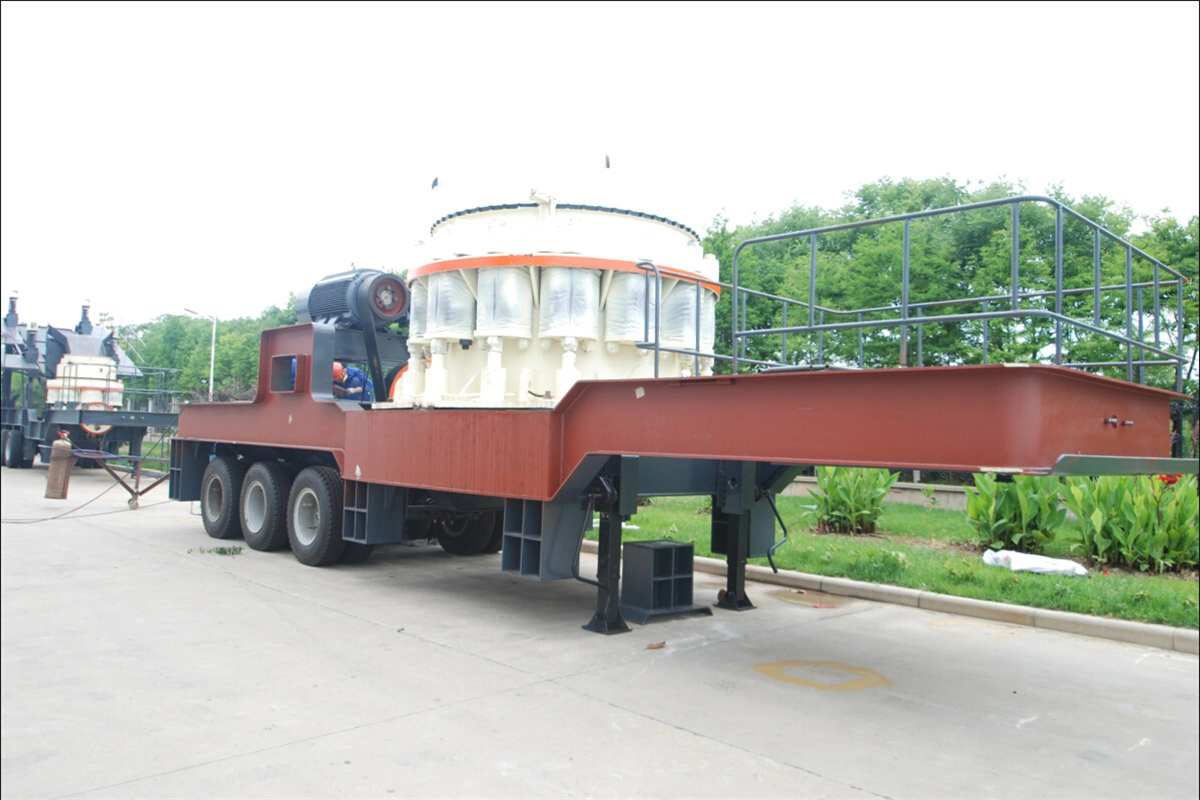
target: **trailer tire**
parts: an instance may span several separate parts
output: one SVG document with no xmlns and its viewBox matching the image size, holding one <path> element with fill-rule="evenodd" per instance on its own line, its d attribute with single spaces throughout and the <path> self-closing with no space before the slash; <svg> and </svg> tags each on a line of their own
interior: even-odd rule
<svg viewBox="0 0 1200 800">
<path fill-rule="evenodd" d="M 495 513 L 495 519 L 490 537 L 482 552 L 491 554 L 499 552 L 502 548 L 503 544 L 504 523 L 504 513 L 502 511 Z"/>
<path fill-rule="evenodd" d="M 496 512 L 484 512 L 475 517 L 465 514 L 448 514 L 435 522 L 434 526 L 439 544 L 446 552 L 455 555 L 474 555 L 483 552 L 491 538 Z"/>
<path fill-rule="evenodd" d="M 242 535 L 239 514 L 241 489 L 245 474 L 245 468 L 235 457 L 219 456 L 209 462 L 202 477 L 201 496 L 201 514 L 206 532 L 210 537 L 218 539 L 233 539 Z"/>
<path fill-rule="evenodd" d="M 339 561 L 344 564 L 357 564 L 362 563 L 369 559 L 375 549 L 375 545 L 369 545 L 350 541 L 346 541 Z"/>
<path fill-rule="evenodd" d="M 432 532 L 433 520 L 427 516 L 421 517 L 410 517 L 405 520 L 405 533 L 404 537 L 405 541 L 414 541 L 427 540 L 432 538 Z"/>
<path fill-rule="evenodd" d="M 3 453 L 5 465 L 11 468 L 20 469 L 32 467 L 32 459 L 26 459 L 24 455 L 24 436 L 22 430 L 11 430 L 5 443 Z"/>
<path fill-rule="evenodd" d="M 340 475 L 335 469 L 327 467 L 308 467 L 301 471 L 293 483 L 288 502 L 287 527 L 289 544 L 297 560 L 309 566 L 326 566 L 337 562 L 342 555 L 345 545 L 342 535 L 343 486 Z"/>
<path fill-rule="evenodd" d="M 252 549 L 262 551 L 277 551 L 288 547 L 287 517 L 288 499 L 291 480 L 287 471 L 279 462 L 267 461 L 258 461 L 247 471 L 242 485 L 239 506 L 241 527 L 246 544 Z"/>
</svg>

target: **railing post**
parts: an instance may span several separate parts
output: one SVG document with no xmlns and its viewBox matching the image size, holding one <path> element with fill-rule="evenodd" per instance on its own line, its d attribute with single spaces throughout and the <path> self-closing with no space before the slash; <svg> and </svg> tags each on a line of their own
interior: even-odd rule
<svg viewBox="0 0 1200 800">
<path fill-rule="evenodd" d="M 1160 280 L 1159 267 L 1158 263 L 1153 263 L 1153 286 L 1154 330 L 1154 344 L 1156 348 L 1160 346 L 1160 316 L 1161 312 L 1160 301 Z"/>
<path fill-rule="evenodd" d="M 744 243 L 735 248 L 731 266 L 731 337 L 731 373 L 735 375 L 739 373 L 739 348 L 740 344 L 738 320 L 739 316 L 738 263 L 739 254 Z"/>
<path fill-rule="evenodd" d="M 643 309 L 644 317 L 644 342 L 649 342 L 649 331 L 650 317 L 648 305 L 649 299 L 649 285 L 651 270 L 654 276 L 654 296 L 655 300 L 654 319 L 655 336 L 653 341 L 654 363 L 654 377 L 658 379 L 660 366 L 661 312 L 661 274 L 656 264 L 650 261 L 640 261 L 636 267 L 644 269 L 645 283 L 644 281 L 645 296 Z"/>
<path fill-rule="evenodd" d="M 917 329 L 917 366 L 923 366 L 923 324 L 918 322 Z M 916 310 L 916 315 L 919 320 L 923 315 L 923 308 L 918 306 Z"/>
<path fill-rule="evenodd" d="M 814 321 L 814 311 L 816 303 L 817 261 L 817 234 L 811 234 L 809 238 L 810 249 L 809 282 L 809 295 L 807 319 L 810 330 Z M 811 343 L 811 332 L 806 340 Z"/>
<path fill-rule="evenodd" d="M 655 326 L 654 349 L 654 378 L 659 377 L 660 363 L 661 321 L 661 275 L 656 265 L 652 264 L 654 270 L 655 280 Z"/>
<path fill-rule="evenodd" d="M 989 364 L 988 354 L 989 338 L 988 320 L 986 316 L 982 320 L 982 364 Z M 982 310 L 985 315 L 987 314 L 989 309 L 986 299 L 982 304 Z"/>
<path fill-rule="evenodd" d="M 858 366 L 860 370 L 864 367 L 864 327 L 857 327 L 858 343 Z M 857 322 L 861 323 L 863 320 L 863 315 L 860 311 L 857 315 Z"/>
<path fill-rule="evenodd" d="M 1011 207 L 1012 230 L 1011 235 L 1011 306 L 1014 311 L 1019 309 L 1019 258 L 1020 238 L 1019 231 L 1020 203 L 1014 202 Z"/>
<path fill-rule="evenodd" d="M 1093 256 L 1094 285 L 1093 290 L 1094 316 L 1094 324 L 1098 327 L 1102 325 L 1101 312 L 1101 287 L 1102 283 L 1101 272 L 1101 237 L 1099 229 L 1094 229 Z"/>
<path fill-rule="evenodd" d="M 824 331 L 820 330 L 818 333 L 818 354 L 817 363 L 822 364 L 824 363 Z M 819 324 L 823 326 L 824 324 L 824 310 L 821 310 L 819 317 Z"/>
<path fill-rule="evenodd" d="M 1138 341 L 1144 344 L 1144 295 L 1142 287 L 1138 287 L 1137 292 L 1138 316 Z M 1139 348 L 1139 383 L 1145 384 L 1145 361 L 1146 357 L 1144 348 Z"/>
<path fill-rule="evenodd" d="M 748 297 L 744 297 L 741 306 L 741 323 L 743 335 L 740 342 L 742 358 L 746 358 L 746 342 L 745 333 L 747 329 L 747 311 Z"/>
<path fill-rule="evenodd" d="M 782 339 L 781 352 L 781 360 L 782 364 L 789 364 L 787 348 L 787 334 L 786 331 L 781 334 Z M 788 326 L 787 318 L 788 304 L 785 300 L 782 305 L 782 327 L 786 329 Z"/>
<path fill-rule="evenodd" d="M 1183 361 L 1185 328 L 1184 319 L 1184 305 L 1183 301 L 1184 283 L 1182 278 L 1178 278 L 1175 282 L 1177 289 L 1176 293 L 1177 301 L 1177 339 L 1176 380 L 1175 390 L 1182 393 L 1183 379 L 1183 370 L 1182 365 Z"/>
<path fill-rule="evenodd" d="M 813 323 L 813 316 L 816 300 L 817 260 L 817 235 L 813 233 L 810 237 L 810 261 L 809 290 L 808 323 L 810 328 Z"/>
<path fill-rule="evenodd" d="M 1056 202 L 1055 239 L 1055 314 L 1062 315 L 1063 293 L 1063 252 L 1064 246 L 1063 233 L 1063 212 L 1062 205 Z M 1055 319 L 1055 363 L 1061 365 L 1063 360 L 1062 347 L 1062 329 L 1061 320 Z"/>
<path fill-rule="evenodd" d="M 911 241 L 910 226 L 910 219 L 906 218 L 903 223 L 902 285 L 901 290 L 901 320 L 907 320 L 909 315 L 910 246 Z M 902 323 L 900 334 L 900 367 L 908 366 L 908 326 Z"/>
<path fill-rule="evenodd" d="M 1126 336 L 1127 341 L 1126 349 L 1127 380 L 1133 382 L 1133 349 L 1132 344 L 1127 342 L 1132 339 L 1133 331 L 1132 318 L 1133 314 L 1132 273 L 1132 250 L 1128 245 L 1125 249 L 1126 253 L 1125 284 Z"/>
</svg>

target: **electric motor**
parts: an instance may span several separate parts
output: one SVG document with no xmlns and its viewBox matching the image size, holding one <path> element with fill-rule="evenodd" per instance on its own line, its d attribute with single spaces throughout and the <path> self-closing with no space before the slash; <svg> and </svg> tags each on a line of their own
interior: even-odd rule
<svg viewBox="0 0 1200 800">
<path fill-rule="evenodd" d="M 316 322 L 336 325 L 340 327 L 364 328 L 369 327 L 382 328 L 401 319 L 407 313 L 409 296 L 403 281 L 397 276 L 375 270 L 354 270 L 329 276 L 321 280 L 309 290 L 298 295 L 296 301 L 297 318 L 301 322 Z"/>
</svg>

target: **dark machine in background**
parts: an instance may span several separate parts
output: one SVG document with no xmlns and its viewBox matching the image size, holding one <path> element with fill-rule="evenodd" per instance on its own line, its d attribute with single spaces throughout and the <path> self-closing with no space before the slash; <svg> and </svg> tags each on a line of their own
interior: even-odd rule
<svg viewBox="0 0 1200 800">
<path fill-rule="evenodd" d="M 11 297 L 3 323 L 2 405 L 0 409 L 3 465 L 13 468 L 28 468 L 39 454 L 48 462 L 52 443 L 65 432 L 76 448 L 114 454 L 124 447 L 129 456 L 139 456 L 149 427 L 174 428 L 178 416 L 166 391 L 143 392 L 130 389 L 126 384 L 146 376 L 130 359 L 107 330 L 93 326 L 84 304 L 79 322 L 71 329 L 20 323 L 16 297 Z"/>
</svg>

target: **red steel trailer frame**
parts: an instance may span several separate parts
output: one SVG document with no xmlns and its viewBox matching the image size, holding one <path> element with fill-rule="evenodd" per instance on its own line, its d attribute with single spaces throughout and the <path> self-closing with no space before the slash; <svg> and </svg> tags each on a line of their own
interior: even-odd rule
<svg viewBox="0 0 1200 800">
<path fill-rule="evenodd" d="M 324 470 L 322 481 L 306 481 L 316 513 L 339 522 L 316 532 L 318 551 L 291 539 L 298 558 L 316 566 L 367 554 L 373 545 L 428 538 L 434 521 L 449 530 L 486 527 L 502 551 L 501 569 L 540 581 L 573 577 L 598 586 L 596 614 L 586 628 L 609 633 L 626 629 L 618 601 L 621 521 L 635 513 L 639 496 L 711 495 L 714 552 L 726 553 L 730 569 L 719 606 L 737 610 L 752 607 L 744 587 L 746 558 L 770 554 L 775 538 L 773 497 L 806 465 L 844 465 L 1017 474 L 1155 472 L 1169 467 L 1169 405 L 1174 393 L 1059 367 L 991 365 L 871 370 L 788 372 L 725 376 L 578 382 L 554 409 L 372 408 L 333 397 L 329 382 L 335 329 L 328 325 L 307 323 L 263 332 L 257 396 L 247 403 L 193 404 L 182 412 L 172 450 L 170 493 L 175 500 L 201 500 L 210 534 L 221 519 L 236 518 L 245 466 L 263 461 L 295 478 L 286 509 L 267 503 L 267 525 L 300 527 L 304 500 L 297 500 L 298 473 Z M 601 515 L 598 582 L 578 578 L 577 553 L 596 509 Z"/>
</svg>

